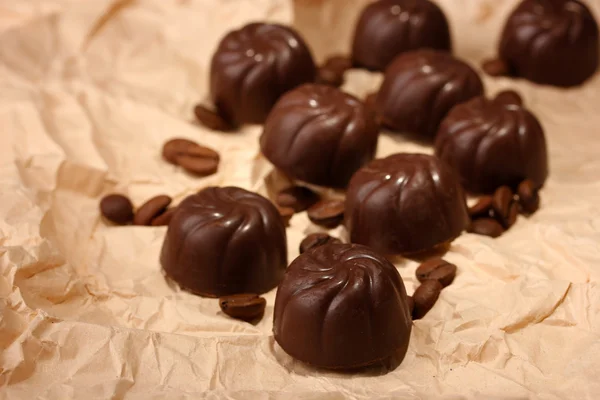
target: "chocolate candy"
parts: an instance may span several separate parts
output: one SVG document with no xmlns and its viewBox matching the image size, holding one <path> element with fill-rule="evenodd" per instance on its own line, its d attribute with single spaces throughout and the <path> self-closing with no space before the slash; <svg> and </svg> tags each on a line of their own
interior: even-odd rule
<svg viewBox="0 0 600 400">
<path fill-rule="evenodd" d="M 404 284 L 395 267 L 383 257 L 367 247 L 358 245 L 329 243 L 309 250 L 298 257 L 290 265 L 278 289 L 275 301 L 273 329 L 275 340 L 288 354 L 302 361 L 319 367 L 345 369 L 366 366 L 395 355 L 401 360 L 406 353 L 411 331 L 411 319 Z"/>
<path fill-rule="evenodd" d="M 498 186 L 507 185 L 514 188 L 524 179 L 530 179 L 540 188 L 548 175 L 548 166 L 546 144 L 543 128 L 533 114 L 523 107 L 515 104 L 506 104 L 502 101 L 494 101 L 480 97 L 455 107 L 443 121 L 438 132 L 435 143 L 435 154 L 454 169 L 460 177 L 463 185 L 467 190 L 477 193 L 493 193 Z"/>
<path fill-rule="evenodd" d="M 199 295 L 213 297 L 241 293 L 264 293 L 277 285 L 283 276 L 287 263 L 286 233 L 284 225 L 275 206 L 268 200 L 258 194 L 234 187 L 210 187 L 184 199 L 170 221 L 161 254 L 161 263 L 165 273 L 183 289 Z"/>
<path fill-rule="evenodd" d="M 566 87 L 578 85 L 593 75 L 598 66 L 599 49 L 599 37 L 598 26 L 590 10 L 579 0 L 524 0 L 515 9 L 509 17 L 503 31 L 499 48 L 499 57 L 508 64 L 511 74 L 539 83 Z"/>
<path fill-rule="evenodd" d="M 283 93 L 301 84 L 315 80 L 316 68 L 311 53 L 302 38 L 291 28 L 275 24 L 259 23 L 251 23 L 226 35 L 220 42 L 211 62 L 210 83 L 210 95 L 220 114 L 226 119 L 236 124 L 247 123 L 263 123 L 273 105 Z"/>
<path fill-rule="evenodd" d="M 369 69 L 383 71 L 395 57 L 401 53 L 422 48 L 428 48 L 449 51 L 451 50 L 451 41 L 448 23 L 444 14 L 438 6 L 429 0 L 380 0 L 367 5 L 360 16 L 355 32 L 352 50 L 352 55 L 355 65 Z"/>
<path fill-rule="evenodd" d="M 425 139 L 432 139 L 436 132 L 441 121 L 454 106 L 472 98 L 483 94 L 483 85 L 477 73 L 467 64 L 455 58 L 448 53 L 430 50 L 419 50 L 399 55 L 386 70 L 385 77 L 377 96 L 375 108 L 383 125 L 395 131 L 412 134 Z"/>
<path fill-rule="evenodd" d="M 263 154 L 278 168 L 291 177 L 314 184 L 340 188 L 345 187 L 355 171 L 374 157 L 379 133 L 378 127 L 372 115 L 360 100 L 335 88 L 323 85 L 307 84 L 287 93 L 278 101 L 266 121 L 260 144 Z"/>
<path fill-rule="evenodd" d="M 467 227 L 469 220 L 463 192 L 458 180 L 449 168 L 436 157 L 422 154 L 396 154 L 386 158 L 374 160 L 356 173 L 350 182 L 346 196 L 345 223 L 350 235 L 351 242 L 367 245 L 384 254 L 407 254 L 423 252 L 452 241 Z"/>
</svg>

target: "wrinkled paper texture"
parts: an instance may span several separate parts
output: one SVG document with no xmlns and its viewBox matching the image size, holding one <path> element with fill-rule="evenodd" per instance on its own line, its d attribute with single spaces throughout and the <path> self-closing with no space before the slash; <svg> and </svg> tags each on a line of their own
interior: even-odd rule
<svg viewBox="0 0 600 400">
<path fill-rule="evenodd" d="M 578 89 L 560 90 L 509 79 L 484 77 L 489 95 L 503 88 L 517 88 L 546 128 L 552 173 L 542 192 L 543 208 L 530 218 L 521 217 L 509 232 L 497 239 L 465 234 L 454 242 L 446 258 L 460 267 L 456 281 L 444 291 L 434 309 L 423 320 L 415 321 L 407 357 L 398 368 L 386 374 L 378 370 L 349 374 L 316 370 L 292 359 L 277 346 L 271 332 L 275 290 L 267 294 L 267 314 L 256 326 L 228 318 L 219 311 L 218 302 L 175 291 L 165 283 L 157 260 L 166 227 L 109 227 L 99 218 L 98 199 L 111 192 L 125 193 L 137 204 L 157 194 L 170 194 L 176 202 L 207 185 L 235 185 L 268 194 L 284 183 L 258 153 L 259 126 L 250 126 L 235 134 L 215 133 L 193 123 L 192 105 L 207 98 L 208 61 L 219 39 L 227 30 L 257 19 L 295 24 L 312 46 L 319 61 L 328 54 L 348 51 L 355 18 L 365 0 L 199 0 L 0 0 L 0 397 L 8 399 L 203 399 L 325 399 L 538 398 L 542 399 L 597 398 L 600 394 L 597 372 L 600 365 L 600 145 L 599 134 L 600 75 Z M 478 67 L 481 60 L 493 55 L 502 23 L 517 0 L 439 0 L 451 22 L 456 53 Z M 219 150 L 223 158 L 218 174 L 205 178 L 196 178 L 161 160 L 161 144 L 175 136 L 188 138 Z M 382 77 L 353 69 L 343 89 L 360 96 L 374 90 Z M 303 236 L 316 230 L 304 213 L 295 215 L 287 232 L 291 261 Z M 433 151 L 384 132 L 377 153 L 382 156 L 401 151 Z M 416 287 L 414 275 L 418 260 L 401 259 L 396 263 L 410 294 Z M 587 1 L 599 16 L 600 0 Z M 333 234 L 344 235 L 340 227 Z"/>
</svg>

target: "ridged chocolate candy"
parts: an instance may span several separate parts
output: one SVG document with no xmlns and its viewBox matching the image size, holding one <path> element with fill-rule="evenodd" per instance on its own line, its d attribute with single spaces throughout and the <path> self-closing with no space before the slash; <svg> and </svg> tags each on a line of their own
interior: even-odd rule
<svg viewBox="0 0 600 400">
<path fill-rule="evenodd" d="M 278 289 L 275 302 L 273 327 L 275 340 L 290 356 L 318 367 L 345 369 L 365 366 L 395 356 L 400 361 L 405 355 L 409 342 L 412 322 L 403 281 L 396 269 L 388 260 L 367 247 L 358 245 L 329 243 L 312 249 L 302 254 L 291 263 Z"/>
<path fill-rule="evenodd" d="M 379 133 L 379 128 L 372 114 L 359 99 L 330 86 L 311 84 L 306 84 L 287 93 L 279 100 L 267 118 L 260 141 L 262 152 L 276 167 L 293 178 L 318 185 L 341 188 L 346 186 L 353 173 L 374 157 Z"/>
<path fill-rule="evenodd" d="M 442 10 L 434 3 L 428 0 L 381 0 L 368 4 L 362 12 L 355 29 L 352 53 L 353 60 L 355 65 L 369 69 L 383 71 L 397 55 L 405 52 L 422 48 L 428 48 L 449 51 L 451 50 L 451 38 L 448 23 Z"/>
<path fill-rule="evenodd" d="M 480 193 L 491 193 L 500 186 L 507 185 L 515 189 L 522 180 L 531 179 L 538 188 L 542 186 L 548 174 L 548 162 L 545 135 L 542 127 L 536 117 L 521 105 L 478 97 L 466 103 L 456 106 L 443 121 L 436 137 L 435 148 L 436 155 L 450 166 L 459 176 L 464 187 L 471 192 Z"/>
<path fill-rule="evenodd" d="M 316 68 L 310 52 L 302 38 L 291 28 L 275 24 L 259 23 L 251 23 L 238 30 L 228 33 L 221 41 L 212 59 L 210 77 L 210 91 L 212 99 L 220 114 L 228 120 L 238 124 L 245 123 L 263 123 L 270 110 L 280 96 L 287 91 L 303 83 L 315 81 Z"/>
<path fill-rule="evenodd" d="M 234 187 L 210 187 L 184 199 L 173 216 L 166 235 L 161 254 L 161 263 L 165 273 L 183 289 L 202 296 L 217 297 L 225 295 L 243 293 L 263 293 L 277 286 L 283 276 L 287 263 L 287 251 L 285 227 L 277 210 L 271 202 L 258 194 Z"/>
<path fill-rule="evenodd" d="M 458 179 L 448 166 L 443 163 L 436 157 L 423 154 L 405 154 L 401 153 L 372 161 L 354 175 L 349 185 L 346 197 L 345 223 L 350 235 L 351 242 L 367 245 L 384 254 L 412 254 L 431 250 L 456 238 L 467 227 L 469 220 L 463 192 Z"/>
<path fill-rule="evenodd" d="M 440 122 L 453 107 L 472 98 L 483 94 L 483 85 L 477 73 L 468 65 L 445 52 L 429 50 L 419 50 L 399 55 L 386 70 L 385 77 L 377 96 L 376 103 L 376 110 L 383 124 L 394 131 L 416 135 L 425 139 L 433 139 Z"/>
</svg>

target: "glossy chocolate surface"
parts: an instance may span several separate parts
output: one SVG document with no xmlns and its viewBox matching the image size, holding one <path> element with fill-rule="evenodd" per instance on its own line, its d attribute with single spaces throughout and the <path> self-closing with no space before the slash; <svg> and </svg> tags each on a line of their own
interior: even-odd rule
<svg viewBox="0 0 600 400">
<path fill-rule="evenodd" d="M 520 3 L 508 18 L 502 34 L 499 49 L 499 57 L 509 64 L 512 74 L 539 83 L 567 87 L 581 84 L 595 72 L 598 66 L 599 51 L 598 26 L 591 12 L 582 2 L 575 0 L 525 0 Z"/>
<path fill-rule="evenodd" d="M 478 97 L 453 109 L 442 123 L 436 137 L 435 148 L 436 155 L 450 166 L 459 176 L 464 187 L 471 192 L 480 193 L 491 193 L 500 186 L 507 185 L 515 189 L 520 182 L 529 178 L 540 188 L 548 175 L 548 162 L 545 135 L 542 127 L 536 117 L 521 105 Z"/>
<path fill-rule="evenodd" d="M 330 86 L 311 84 L 307 84 L 287 93 L 278 101 L 266 121 L 260 143 L 263 154 L 279 169 L 293 178 L 314 184 L 338 188 L 345 187 L 355 171 L 374 157 L 379 133 L 379 128 L 372 113 L 366 109 L 364 103 L 355 97 Z"/>
<path fill-rule="evenodd" d="M 285 228 L 277 210 L 271 202 L 258 194 L 234 187 L 210 187 L 184 199 L 173 216 L 166 235 L 161 254 L 161 263 L 165 273 L 183 289 L 199 295 L 214 297 L 225 295 L 243 293 L 263 293 L 275 287 L 282 279 L 287 263 L 287 249 Z"/>
<path fill-rule="evenodd" d="M 274 24 L 252 23 L 225 35 L 212 58 L 210 77 L 210 91 L 212 100 L 222 116 L 233 123 L 263 123 L 270 110 L 280 96 L 287 91 L 303 83 L 315 81 L 316 68 L 310 52 L 302 38 L 291 28 Z"/>
<path fill-rule="evenodd" d="M 329 243 L 312 249 L 301 255 L 291 263 L 278 289 L 275 302 L 273 327 L 275 340 L 289 354 L 295 358 L 315 366 L 342 369 L 365 366 L 394 355 L 403 358 L 406 352 L 410 336 L 412 322 L 403 281 L 396 269 L 388 260 L 367 247 L 358 245 Z"/>
<path fill-rule="evenodd" d="M 428 0 L 380 0 L 367 5 L 364 9 L 359 19 L 355 30 L 352 51 L 353 62 L 357 66 L 373 70 L 383 71 L 397 55 L 405 52 L 422 48 L 428 48 L 447 51 L 451 51 L 451 38 L 448 23 L 442 10 L 435 4 Z"/>
<path fill-rule="evenodd" d="M 384 254 L 413 254 L 430 250 L 440 245 L 448 243 L 459 235 L 467 226 L 469 219 L 463 192 L 458 179 L 450 169 L 436 157 L 423 154 L 408 154 L 400 153 L 381 159 L 376 159 L 359 170 L 353 177 L 349 185 L 346 197 L 345 223 L 350 235 L 351 242 L 367 245 Z"/>
<path fill-rule="evenodd" d="M 416 135 L 424 139 L 432 139 L 440 123 L 453 106 L 483 94 L 483 86 L 481 80 L 475 71 L 467 64 L 455 58 L 448 53 L 430 50 L 420 50 L 399 55 L 386 70 L 385 77 L 376 99 L 376 111 L 384 125 L 394 131 Z"/>
</svg>

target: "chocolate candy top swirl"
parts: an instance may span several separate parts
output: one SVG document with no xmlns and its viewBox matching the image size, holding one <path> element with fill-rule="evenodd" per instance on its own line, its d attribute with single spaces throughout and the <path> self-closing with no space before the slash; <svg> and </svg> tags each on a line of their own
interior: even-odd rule
<svg viewBox="0 0 600 400">
<path fill-rule="evenodd" d="M 220 42 L 211 62 L 210 83 L 211 97 L 220 114 L 229 121 L 239 124 L 244 123 L 262 123 L 273 105 L 283 93 L 303 83 L 315 81 L 316 69 L 311 53 L 302 38 L 291 28 L 275 24 L 259 23 L 252 23 L 226 35 Z"/>
<path fill-rule="evenodd" d="M 312 249 L 302 254 L 290 264 L 278 289 L 275 302 L 273 327 L 275 340 L 290 355 L 300 360 L 316 366 L 331 368 L 350 368 L 368 365 L 396 354 L 403 357 L 407 349 L 412 323 L 404 284 L 395 267 L 383 257 L 367 247 L 358 245 L 329 243 Z"/>
<path fill-rule="evenodd" d="M 428 0 L 380 0 L 367 5 L 360 16 L 355 31 L 352 52 L 353 61 L 358 66 L 373 70 L 383 71 L 395 57 L 401 53 L 422 48 L 428 48 L 449 51 L 451 50 L 451 40 L 448 23 L 442 10 L 434 3 Z"/>
<path fill-rule="evenodd" d="M 598 66 L 599 52 L 599 35 L 597 23 L 589 9 L 579 0 L 524 0 L 516 8 L 509 17 L 504 28 L 499 48 L 499 57 L 508 64 L 511 73 L 538 83 L 567 87 L 581 84 L 595 72 Z"/>
<path fill-rule="evenodd" d="M 262 152 L 274 165 L 291 177 L 314 184 L 333 187 L 345 187 L 355 171 L 374 157 L 379 133 L 379 128 L 372 114 L 360 100 L 335 88 L 326 85 L 306 84 L 287 93 L 279 100 L 268 117 L 260 141 Z"/>
<path fill-rule="evenodd" d="M 258 194 L 235 187 L 210 187 L 184 199 L 173 216 L 162 248 L 161 263 L 166 274 L 184 289 L 204 296 L 219 296 L 240 293 L 263 293 L 275 287 L 283 276 L 287 263 L 287 251 L 285 227 L 277 210 L 271 202 Z"/>
</svg>

